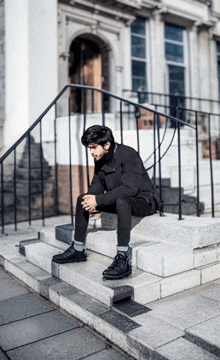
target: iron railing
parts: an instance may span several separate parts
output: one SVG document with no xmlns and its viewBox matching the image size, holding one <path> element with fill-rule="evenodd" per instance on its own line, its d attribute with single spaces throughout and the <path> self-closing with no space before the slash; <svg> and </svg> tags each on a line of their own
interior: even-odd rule
<svg viewBox="0 0 220 360">
<path fill-rule="evenodd" d="M 187 96 L 175 95 L 163 93 L 152 92 L 140 90 L 135 91 L 126 89 L 122 91 L 125 97 L 129 96 L 130 97 L 137 97 L 138 103 L 143 104 L 143 103 L 156 104 L 170 107 L 170 115 L 174 116 L 176 107 L 182 107 L 195 110 L 196 111 L 205 111 L 211 113 L 220 113 L 220 100 L 216 100 L 198 97 Z"/>
<path fill-rule="evenodd" d="M 60 196 L 59 179 L 60 172 L 59 167 L 62 162 L 59 157 L 63 155 L 63 149 L 59 144 L 59 138 L 64 126 L 59 127 L 60 123 L 64 124 L 68 120 L 68 132 L 64 140 L 68 145 L 69 191 L 68 196 L 69 200 L 69 212 L 72 224 L 74 219 L 73 196 L 72 158 L 76 144 L 72 130 L 78 120 L 74 106 L 73 97 L 74 91 L 81 92 L 82 103 L 80 110 L 80 123 L 77 123 L 76 130 L 81 126 L 84 131 L 88 125 L 88 95 L 89 99 L 89 112 L 93 113 L 95 108 L 91 103 L 91 99 L 101 98 L 101 108 L 100 112 L 101 122 L 105 126 L 108 112 L 114 114 L 114 120 L 119 128 L 120 140 L 124 143 L 125 133 L 125 125 L 129 127 L 132 120 L 134 125 L 132 130 L 136 132 L 137 150 L 140 151 L 140 132 L 138 124 L 142 111 L 149 111 L 153 113 L 154 123 L 152 133 L 152 152 L 148 159 L 152 158 L 152 163 L 148 167 L 148 171 L 153 170 L 153 183 L 158 176 L 159 191 L 161 202 L 159 213 L 162 217 L 164 204 L 162 197 L 162 161 L 173 143 L 177 128 L 177 147 L 179 186 L 179 220 L 182 220 L 181 163 L 181 130 L 184 126 L 192 130 L 198 144 L 197 132 L 197 125 L 189 123 L 159 111 L 150 109 L 142 104 L 138 104 L 101 89 L 78 85 L 66 85 L 46 109 L 30 127 L 0 159 L 1 222 L 2 234 L 6 224 L 13 223 L 16 231 L 19 222 L 28 220 L 30 225 L 33 219 L 41 218 L 44 226 L 45 220 L 49 215 L 45 213 L 47 196 L 45 172 L 50 168 L 50 181 L 53 181 L 54 210 L 53 215 L 58 215 L 62 213 L 59 208 Z M 40 213 L 35 214 L 32 202 L 33 198 L 33 191 L 37 187 L 41 200 Z M 166 146 L 162 149 L 167 130 L 167 123 L 173 121 L 176 125 L 171 139 Z M 26 191 L 28 207 L 28 215 L 24 213 L 19 196 L 21 189 Z M 26 174 L 25 186 L 20 184 L 18 175 L 21 170 Z M 58 113 L 60 108 L 64 106 L 66 100 L 67 117 L 60 117 Z M 88 153 L 86 148 L 87 186 L 90 182 Z M 199 203 L 199 176 L 197 182 L 197 216 L 200 216 Z M 197 145 L 195 155 L 195 161 L 199 170 L 199 150 Z M 34 146 L 39 145 L 40 152 L 38 160 L 34 158 L 36 152 Z M 132 109 L 133 118 L 127 116 L 126 110 L 128 106 Z M 47 146 L 47 155 L 45 160 L 43 150 Z M 48 140 L 47 136 L 53 132 L 53 137 Z M 165 123 L 164 128 L 161 127 L 161 118 Z M 34 164 L 38 164 L 36 172 Z M 48 132 L 48 126 L 53 129 Z M 177 116 L 181 110 L 177 109 Z M 96 117 L 93 122 L 97 123 Z M 39 180 L 34 181 L 35 177 Z M 72 90 L 67 92 L 68 88 Z M 112 106 L 114 110 L 110 111 Z M 77 135 L 81 137 L 81 133 Z"/>
<path fill-rule="evenodd" d="M 214 187 L 213 164 L 213 160 L 220 160 L 220 114 L 210 112 L 193 110 L 185 107 L 179 107 L 175 108 L 167 105 L 151 104 L 158 108 L 162 111 L 175 113 L 180 119 L 184 120 L 186 124 L 189 123 L 195 127 L 196 131 L 196 146 L 197 150 L 196 153 L 199 158 L 199 153 L 198 149 L 199 143 L 207 143 L 207 153 L 206 157 L 209 161 L 210 175 L 210 187 L 211 209 L 211 213 L 213 218 L 215 215 Z M 197 201 L 199 204 L 200 194 L 199 187 L 200 181 L 200 175 L 199 166 L 200 162 L 198 158 L 196 162 Z M 212 146 L 215 145 L 214 153 L 213 154 Z M 218 150 L 217 147 L 216 140 L 218 140 Z M 199 216 L 198 213 L 198 206 L 197 209 L 197 216 Z M 204 152 L 205 148 L 201 150 Z M 218 181 L 218 186 L 220 185 Z M 200 155 L 204 155 L 203 153 Z"/>
</svg>

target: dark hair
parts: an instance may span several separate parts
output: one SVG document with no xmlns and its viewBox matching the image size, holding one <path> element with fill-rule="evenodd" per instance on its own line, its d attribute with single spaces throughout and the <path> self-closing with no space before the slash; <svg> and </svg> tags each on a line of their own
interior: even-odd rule
<svg viewBox="0 0 220 360">
<path fill-rule="evenodd" d="M 97 144 L 102 146 L 102 147 L 109 141 L 111 144 L 111 146 L 114 146 L 115 142 L 111 129 L 105 126 L 95 125 L 94 125 L 85 130 L 81 139 L 82 144 L 87 147 L 91 143 Z"/>
</svg>

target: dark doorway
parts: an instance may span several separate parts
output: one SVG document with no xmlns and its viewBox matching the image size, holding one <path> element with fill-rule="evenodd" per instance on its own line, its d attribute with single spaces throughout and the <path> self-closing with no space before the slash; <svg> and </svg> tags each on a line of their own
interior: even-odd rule
<svg viewBox="0 0 220 360">
<path fill-rule="evenodd" d="M 105 43 L 99 38 L 90 34 L 85 34 L 78 37 L 72 42 L 70 49 L 69 70 L 69 83 L 74 84 L 85 85 L 102 89 L 108 90 L 109 67 L 108 60 L 108 49 Z M 87 91 L 85 101 L 83 91 L 79 89 L 71 89 L 70 96 L 71 94 L 71 113 L 83 113 L 86 106 L 86 113 L 101 113 L 103 108 L 108 112 L 108 100 L 105 95 L 103 98 L 101 93 L 97 91 Z"/>
</svg>

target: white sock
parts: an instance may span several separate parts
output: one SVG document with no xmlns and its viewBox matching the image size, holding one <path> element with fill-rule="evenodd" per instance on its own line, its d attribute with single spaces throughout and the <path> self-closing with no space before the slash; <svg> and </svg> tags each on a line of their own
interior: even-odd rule
<svg viewBox="0 0 220 360">
<path fill-rule="evenodd" d="M 85 243 L 84 242 L 80 242 L 75 240 L 74 243 L 74 248 L 76 251 L 80 251 L 80 252 L 84 250 L 85 248 Z"/>
<path fill-rule="evenodd" d="M 117 246 L 117 253 L 124 255 L 125 255 L 125 254 L 128 250 L 129 246 Z"/>
</svg>

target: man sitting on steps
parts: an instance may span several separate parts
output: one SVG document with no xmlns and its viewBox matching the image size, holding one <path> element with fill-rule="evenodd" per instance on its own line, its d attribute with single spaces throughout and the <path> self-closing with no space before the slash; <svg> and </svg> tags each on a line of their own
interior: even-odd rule
<svg viewBox="0 0 220 360">
<path fill-rule="evenodd" d="M 64 253 L 53 256 L 53 261 L 60 263 L 79 262 L 88 260 L 85 250 L 85 240 L 89 217 L 89 213 L 97 210 L 117 214 L 117 254 L 113 262 L 103 273 L 104 279 L 120 279 L 125 277 L 132 273 L 131 262 L 131 250 L 129 246 L 131 226 L 131 215 L 142 217 L 155 213 L 158 207 L 159 201 L 157 195 L 154 191 L 148 174 L 138 153 L 131 147 L 124 145 L 115 143 L 111 129 L 105 126 L 95 125 L 88 128 L 82 136 L 81 141 L 84 146 L 89 148 L 95 162 L 95 169 L 93 179 L 91 185 L 88 190 L 87 194 L 83 194 L 78 197 L 76 209 L 74 242 Z"/>
</svg>

